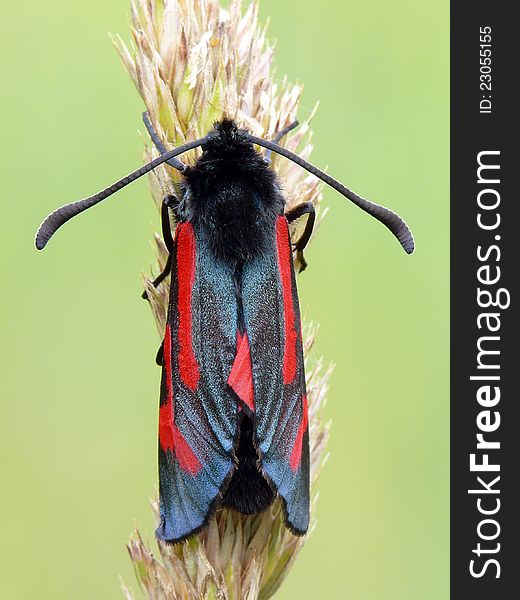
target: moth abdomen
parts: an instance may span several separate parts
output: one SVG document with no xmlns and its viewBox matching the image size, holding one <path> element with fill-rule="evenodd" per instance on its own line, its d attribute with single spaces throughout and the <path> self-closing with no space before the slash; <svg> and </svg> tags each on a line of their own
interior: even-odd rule
<svg viewBox="0 0 520 600">
<path fill-rule="evenodd" d="M 240 425 L 239 441 L 236 448 L 237 467 L 224 494 L 222 501 L 222 506 L 233 509 L 243 514 L 257 514 L 266 510 L 273 502 L 276 496 L 271 487 L 258 468 L 258 454 L 253 442 L 253 422 L 249 416 L 244 415 Z"/>
</svg>

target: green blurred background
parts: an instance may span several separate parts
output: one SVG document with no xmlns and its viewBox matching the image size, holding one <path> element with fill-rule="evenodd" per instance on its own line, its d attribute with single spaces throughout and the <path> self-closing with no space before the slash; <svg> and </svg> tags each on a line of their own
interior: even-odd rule
<svg viewBox="0 0 520 600">
<path fill-rule="evenodd" d="M 42 218 L 57 206 L 96 191 L 141 163 L 140 114 L 143 106 L 108 39 L 107 31 L 127 35 L 128 0 L 77 2 L 50 0 L 44 3 L 3 3 L 1 26 L 2 121 L 1 298 L 1 397 L 0 450 L 2 458 L 0 598 L 120 599 L 119 576 L 136 589 L 124 544 L 136 523 L 150 539 L 154 528 L 147 500 L 156 486 L 156 431 L 159 372 L 153 361 L 159 340 L 148 308 L 140 298 L 140 273 L 153 262 L 149 233 L 159 226 L 144 179 L 64 229 L 42 255 L 33 248 L 33 235 Z M 323 2 L 261 0 L 261 13 L 271 17 L 270 37 L 277 39 L 277 73 L 306 83 L 301 115 L 305 116 L 318 98 L 322 104 L 313 124 L 315 132 L 313 160 L 360 193 L 401 212 L 415 232 L 417 253 L 407 257 L 387 231 L 329 189 L 324 200 L 331 210 L 307 256 L 310 266 L 299 282 L 302 308 L 322 325 L 317 351 L 336 363 L 326 412 L 333 422 L 329 461 L 321 479 L 317 527 L 277 598 L 330 598 L 422 600 L 448 598 L 448 130 L 448 1 L 330 0 Z"/>
</svg>

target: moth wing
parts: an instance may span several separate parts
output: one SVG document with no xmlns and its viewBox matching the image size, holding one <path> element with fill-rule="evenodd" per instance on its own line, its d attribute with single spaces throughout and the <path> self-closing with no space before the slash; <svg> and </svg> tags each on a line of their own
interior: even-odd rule
<svg viewBox="0 0 520 600">
<path fill-rule="evenodd" d="M 206 525 L 233 471 L 233 447 L 237 435 L 238 407 L 226 383 L 236 351 L 237 307 L 232 270 L 228 265 L 215 259 L 207 247 L 205 238 L 191 223 L 180 223 L 177 228 L 174 245 L 170 303 L 164 345 L 164 364 L 162 374 L 159 427 L 159 476 L 161 521 L 156 533 L 161 540 L 176 542 L 189 537 Z"/>
<path fill-rule="evenodd" d="M 287 221 L 285 217 L 279 217 L 272 235 L 272 252 L 265 253 L 246 263 L 243 270 L 242 292 L 245 324 L 250 346 L 254 392 L 254 424 L 256 445 L 261 455 L 261 467 L 264 474 L 274 486 L 283 500 L 286 512 L 286 524 L 294 533 L 303 534 L 307 531 L 309 523 L 309 432 L 299 304 Z"/>
</svg>

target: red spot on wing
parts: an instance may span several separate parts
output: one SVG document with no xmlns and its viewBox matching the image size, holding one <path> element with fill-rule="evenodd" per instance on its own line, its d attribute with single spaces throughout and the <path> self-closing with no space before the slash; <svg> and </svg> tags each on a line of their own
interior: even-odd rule
<svg viewBox="0 0 520 600">
<path fill-rule="evenodd" d="M 228 380 L 228 384 L 242 401 L 246 405 L 254 412 L 255 408 L 251 358 L 248 337 L 245 332 L 242 336 L 239 332 L 237 335 L 237 351 Z"/>
<path fill-rule="evenodd" d="M 182 470 L 194 475 L 198 474 L 202 468 L 202 465 L 178 428 L 174 425 L 173 430 L 175 453 L 177 459 Z"/>
<path fill-rule="evenodd" d="M 173 451 L 174 445 L 174 441 L 173 428 L 174 428 L 172 375 L 171 366 L 171 327 L 167 324 L 165 333 L 163 349 L 163 355 L 166 383 L 166 401 L 160 406 L 159 417 L 159 441 L 161 446 L 164 451 L 169 450 Z"/>
<path fill-rule="evenodd" d="M 308 408 L 306 395 L 303 395 L 303 412 L 302 417 L 292 450 L 289 462 L 290 468 L 295 472 L 298 468 L 301 460 L 303 440 L 303 437 L 308 427 Z"/>
<path fill-rule="evenodd" d="M 193 475 L 197 475 L 203 467 L 197 457 L 174 422 L 174 406 L 172 376 L 172 364 L 171 327 L 167 324 L 164 340 L 164 358 L 166 385 L 166 401 L 160 406 L 159 415 L 159 442 L 164 452 L 170 451 L 176 455 L 180 468 Z"/>
<path fill-rule="evenodd" d="M 195 238 L 192 225 L 188 223 L 181 223 L 177 229 L 177 239 L 176 243 L 177 251 L 178 302 L 179 326 L 178 332 L 179 350 L 178 360 L 180 377 L 186 386 L 194 392 L 197 388 L 199 377 L 199 367 L 193 351 L 192 326 L 192 293 L 195 275 L 196 247 Z"/>
<path fill-rule="evenodd" d="M 276 226 L 277 244 L 278 266 L 281 279 L 282 287 L 284 310 L 284 326 L 285 338 L 283 371 L 284 385 L 293 382 L 296 375 L 297 359 L 297 330 L 295 320 L 294 302 L 292 284 L 292 257 L 288 227 L 286 217 L 282 216 L 278 218 Z"/>
</svg>

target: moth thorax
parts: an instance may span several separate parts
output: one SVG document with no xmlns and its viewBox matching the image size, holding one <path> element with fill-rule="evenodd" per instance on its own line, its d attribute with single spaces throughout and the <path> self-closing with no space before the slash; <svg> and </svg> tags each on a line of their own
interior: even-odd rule
<svg viewBox="0 0 520 600">
<path fill-rule="evenodd" d="M 273 212 L 265 204 L 263 196 L 254 186 L 235 181 L 228 180 L 217 187 L 208 200 L 204 217 L 204 222 L 213 251 L 221 257 L 235 261 L 242 261 L 253 257 L 264 249 L 266 240 L 274 224 Z"/>
</svg>

